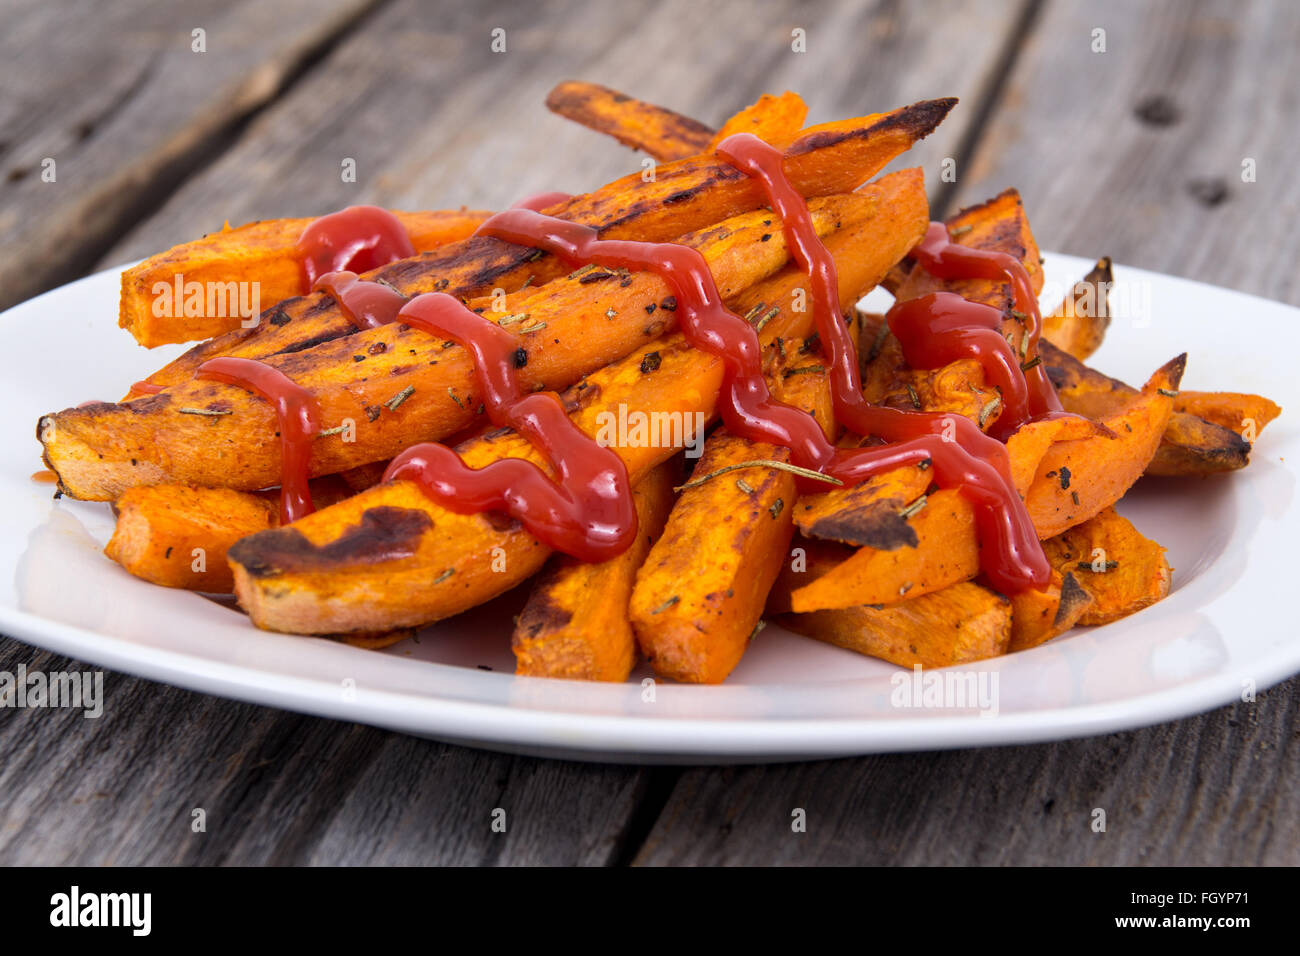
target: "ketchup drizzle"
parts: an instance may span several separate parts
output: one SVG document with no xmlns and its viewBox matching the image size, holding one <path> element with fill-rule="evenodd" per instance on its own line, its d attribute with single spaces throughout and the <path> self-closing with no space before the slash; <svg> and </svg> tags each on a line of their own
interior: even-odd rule
<svg viewBox="0 0 1300 956">
<path fill-rule="evenodd" d="M 285 525 L 315 511 L 308 484 L 312 440 L 320 429 L 318 405 L 311 393 L 297 385 L 276 368 L 254 359 L 224 356 L 208 360 L 200 365 L 196 374 L 198 378 L 210 379 L 241 387 L 258 395 L 275 406 L 282 449 L 282 469 L 280 511 L 281 524 Z"/>
<path fill-rule="evenodd" d="M 355 272 L 347 271 L 336 271 L 324 274 L 315 281 L 312 291 L 324 291 L 332 297 L 345 317 L 359 330 L 376 328 L 394 321 L 402 307 L 408 302 L 407 298 L 390 286 L 375 281 L 359 279 Z"/>
<path fill-rule="evenodd" d="M 569 417 L 559 397 L 553 392 L 524 393 L 518 382 L 516 363 L 519 339 L 445 293 L 426 293 L 415 298 L 399 312 L 401 321 L 436 336 L 456 341 L 470 352 L 487 415 L 495 426 L 512 428 L 545 454 L 558 475 L 555 482 L 533 463 L 519 458 L 504 458 L 477 470 L 466 466 L 457 453 L 440 443 L 421 443 L 408 448 L 390 463 L 383 480 L 400 479 L 417 481 L 423 491 L 449 511 L 466 514 L 490 510 L 504 512 L 517 519 L 546 546 L 591 562 L 605 561 L 624 551 L 636 536 L 637 524 L 626 467 L 617 454 L 588 437 Z"/>
<path fill-rule="evenodd" d="M 377 206 L 358 205 L 318 218 L 308 225 L 297 242 L 297 251 L 302 267 L 304 293 L 310 291 L 318 278 L 329 272 L 346 270 L 358 273 L 368 271 L 398 260 L 414 256 L 416 252 L 409 235 L 400 220 L 389 211 Z"/>
<path fill-rule="evenodd" d="M 951 241 L 946 224 L 932 221 L 923 240 L 910 254 L 924 270 L 940 279 L 1008 279 L 1012 283 L 1016 311 L 1024 325 L 1025 348 L 1024 359 L 1029 368 L 1015 377 L 1017 393 L 1014 397 L 1003 388 L 1003 412 L 996 423 L 999 431 L 1006 435 L 1025 422 L 1063 411 L 1062 406 L 1042 363 L 1034 363 L 1042 329 L 1041 313 L 1027 270 L 1019 259 L 1009 254 L 963 246 Z M 980 345 L 969 353 L 980 360 L 992 380 L 1001 374 L 996 367 L 1020 364 L 1009 344 L 997 331 L 1003 315 L 992 307 L 970 302 L 951 292 L 938 292 L 894 305 L 889 317 L 890 329 L 899 337 L 908 363 L 918 368 L 932 368 L 922 353 L 928 329 L 947 337 L 951 329 L 962 324 L 993 330 L 994 336 L 979 334 Z M 917 347 L 916 362 L 908 353 L 909 341 Z"/>
<path fill-rule="evenodd" d="M 871 406 L 862 396 L 855 353 L 841 316 L 834 260 L 817 238 L 805 202 L 784 176 L 781 153 L 750 134 L 738 134 L 720 144 L 718 154 L 745 173 L 761 180 L 783 225 L 793 256 L 810 274 L 815 323 L 827 354 L 835 416 L 858 435 L 877 435 L 893 445 L 839 450 L 827 440 L 812 416 L 772 398 L 762 374 L 760 341 L 752 325 L 725 308 L 703 256 L 693 248 L 672 244 L 598 239 L 595 229 L 518 208 L 499 213 L 482 224 L 477 233 L 542 248 L 573 265 L 591 262 L 607 268 L 649 269 L 665 280 L 676 293 L 678 324 L 690 344 L 723 360 L 724 378 L 718 405 L 728 430 L 745 438 L 789 447 L 793 463 L 853 484 L 892 468 L 930 461 L 938 484 L 960 488 L 974 505 L 977 527 L 985 544 L 982 566 L 994 585 L 1011 593 L 1045 585 L 1051 573 L 1033 527 L 1011 481 L 1006 448 L 963 416 L 915 413 Z"/>
<path fill-rule="evenodd" d="M 1051 572 L 1032 524 L 1011 480 L 1006 447 L 964 416 L 874 407 L 862 397 L 857 358 L 842 316 L 835 262 L 815 233 L 806 203 L 784 175 L 782 153 L 750 134 L 737 134 L 718 145 L 719 156 L 763 184 L 795 260 L 809 275 L 815 325 L 826 352 L 835 417 L 856 434 L 882 438 L 889 444 L 840 449 L 830 443 L 812 417 L 771 397 L 761 371 L 761 345 L 753 326 L 724 307 L 707 263 L 697 249 L 673 244 L 599 239 L 595 229 L 539 213 L 571 196 L 550 192 L 522 200 L 481 225 L 476 233 L 543 249 L 570 263 L 653 271 L 676 292 L 678 324 L 690 344 L 721 359 L 725 370 L 719 408 L 728 430 L 754 441 L 787 446 L 793 462 L 852 485 L 896 467 L 929 463 L 940 486 L 958 488 L 974 507 L 984 573 L 995 587 L 1009 593 L 1045 586 Z M 307 283 L 330 294 L 358 330 L 399 320 L 465 346 L 475 359 L 475 375 L 491 422 L 517 431 L 544 454 L 557 472 L 558 482 L 529 461 L 507 458 L 475 470 L 442 443 L 417 443 L 393 460 L 383 478 L 415 480 L 432 499 L 453 512 L 505 511 L 547 546 L 588 561 L 604 561 L 625 549 L 637 531 L 626 466 L 614 452 L 595 443 L 570 420 L 558 396 L 551 392 L 523 394 L 514 371 L 519 339 L 442 292 L 406 299 L 390 287 L 356 277 L 359 272 L 415 253 L 399 220 L 377 207 L 352 207 L 312 223 L 298 243 Z M 934 368 L 962 357 L 976 357 L 1003 398 L 994 433 L 1005 437 L 1023 422 L 1060 412 L 1061 405 L 1040 363 L 1034 363 L 1042 322 L 1027 272 L 1013 256 L 955 245 L 942 223 L 933 223 L 911 254 L 919 266 L 941 279 L 1009 278 L 1025 328 L 1027 372 L 999 331 L 1003 313 L 943 291 L 896 304 L 887 318 L 913 368 Z M 320 429 L 314 399 L 276 370 L 252 359 L 218 358 L 203 364 L 198 374 L 251 389 L 276 404 L 283 444 L 282 521 L 290 521 L 313 510 L 306 482 L 311 437 Z"/>
</svg>

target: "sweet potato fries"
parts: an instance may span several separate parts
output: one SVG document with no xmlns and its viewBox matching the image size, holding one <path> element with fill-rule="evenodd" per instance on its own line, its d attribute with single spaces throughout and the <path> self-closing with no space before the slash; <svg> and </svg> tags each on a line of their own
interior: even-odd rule
<svg viewBox="0 0 1300 956">
<path fill-rule="evenodd" d="M 702 255 L 724 306 L 753 326 L 769 394 L 813 418 L 828 441 L 845 450 L 876 448 L 877 437 L 846 431 L 836 414 L 838 371 L 813 320 L 811 267 L 757 182 L 715 152 L 726 138 L 747 132 L 778 148 L 785 178 L 807 205 L 811 229 L 831 259 L 864 397 L 875 406 L 961 417 L 991 432 L 1010 400 L 980 360 L 914 364 L 886 316 L 859 314 L 851 304 L 881 284 L 903 304 L 951 294 L 983 307 L 1025 376 L 1041 363 L 1061 407 L 1004 435 L 1007 470 L 1047 560 L 1041 586 L 1004 595 L 984 575 L 978 515 L 964 488 L 939 485 L 928 460 L 897 465 L 850 485 L 792 466 L 790 448 L 737 435 L 718 422 L 730 359 L 691 345 L 694 317 L 656 272 L 567 263 L 558 255 L 476 232 L 492 214 L 471 210 L 395 213 L 415 252 L 359 276 L 404 303 L 430 292 L 451 296 L 516 339 L 512 374 L 524 391 L 553 391 L 578 431 L 613 449 L 631 484 L 638 528 L 632 544 L 610 560 L 590 564 L 553 551 L 511 515 L 441 504 L 410 479 L 383 479 L 387 462 L 418 442 L 445 441 L 472 470 L 519 458 L 554 476 L 558 469 L 524 434 L 495 426 L 472 350 L 402 320 L 366 327 L 329 289 L 305 287 L 299 240 L 312 219 L 266 221 L 223 230 L 165 252 L 123 272 L 120 322 L 143 346 L 190 341 L 198 344 L 113 401 L 42 415 L 36 433 L 63 495 L 114 504 L 118 526 L 105 552 L 129 572 L 161 586 L 234 594 L 255 625 L 269 631 L 335 636 L 377 648 L 534 579 L 512 636 L 519 674 L 622 682 L 642 658 L 661 676 L 698 684 L 724 681 L 770 619 L 798 633 L 903 666 L 948 666 L 1031 649 L 1080 625 L 1108 624 L 1167 595 L 1172 572 L 1162 550 L 1113 507 L 1142 475 L 1200 476 L 1243 468 L 1259 432 L 1282 410 L 1260 395 L 1179 391 L 1187 356 L 1171 357 L 1138 389 L 1084 365 L 1107 334 L 1112 264 L 1104 257 L 1034 331 L 1008 278 L 942 278 L 910 257 L 931 220 L 920 170 L 877 174 L 941 122 L 956 100 L 938 100 L 806 128 L 807 105 L 793 92 L 763 97 L 716 128 L 595 84 L 563 82 L 546 99 L 550 110 L 653 157 L 652 168 L 549 205 L 547 214 L 606 238 L 683 245 Z M 283 412 L 259 392 L 199 374 L 211 358 L 252 359 L 291 381 L 319 412 L 306 470 L 316 510 L 282 525 L 274 495 L 287 465 L 277 436 Z M 950 242 L 1018 262 L 1036 294 L 1043 284 L 1039 253 L 1019 194 L 1010 190 L 946 220 Z M 262 311 L 250 317 L 185 291 L 256 283 Z M 613 427 L 654 429 L 653 439 L 606 438 Z"/>
</svg>

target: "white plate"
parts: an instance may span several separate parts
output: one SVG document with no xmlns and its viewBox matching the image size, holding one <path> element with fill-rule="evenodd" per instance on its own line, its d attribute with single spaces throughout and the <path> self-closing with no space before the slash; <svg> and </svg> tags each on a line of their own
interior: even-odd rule
<svg viewBox="0 0 1300 956">
<path fill-rule="evenodd" d="M 1180 350 L 1191 353 L 1184 387 L 1264 392 L 1290 411 L 1262 435 L 1249 469 L 1231 476 L 1202 480 L 1140 482 L 1121 507 L 1144 533 L 1167 546 L 1176 572 L 1170 598 L 1115 625 L 1073 632 L 1042 647 L 968 668 L 997 682 L 997 712 L 896 706 L 898 668 L 768 627 L 724 687 L 641 684 L 603 685 L 514 677 L 509 642 L 510 599 L 427 630 L 416 640 L 377 654 L 319 639 L 260 633 L 240 613 L 193 594 L 158 588 L 132 578 L 100 553 L 113 524 L 108 505 L 51 500 L 51 487 L 29 480 L 39 465 L 34 429 L 38 415 L 92 398 L 113 398 L 180 350 L 141 350 L 116 324 L 118 272 L 102 272 L 31 300 L 0 316 L 8 367 L 0 388 L 0 631 L 76 659 L 217 695 L 496 749 L 598 760 L 652 762 L 764 761 L 1061 739 L 1135 727 L 1204 711 L 1300 671 L 1300 641 L 1280 604 L 1295 585 L 1290 573 L 1300 526 L 1292 509 L 1300 447 L 1294 415 L 1300 407 L 1300 377 L 1277 357 L 1300 345 L 1300 309 L 1184 280 L 1120 268 L 1121 305 L 1095 365 L 1136 385 Z M 1048 256 L 1048 306 L 1091 265 L 1082 259 Z"/>
</svg>

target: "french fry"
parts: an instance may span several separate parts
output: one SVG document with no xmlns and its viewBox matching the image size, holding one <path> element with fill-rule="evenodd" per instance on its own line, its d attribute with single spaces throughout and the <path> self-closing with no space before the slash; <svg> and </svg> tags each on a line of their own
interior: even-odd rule
<svg viewBox="0 0 1300 956">
<path fill-rule="evenodd" d="M 720 683 L 732 672 L 757 630 L 769 592 L 785 560 L 792 533 L 791 509 L 797 493 L 791 472 L 747 463 L 758 461 L 788 462 L 790 450 L 747 440 L 719 428 L 708 440 L 703 454 L 668 519 L 667 526 L 638 573 L 628 612 L 642 653 L 659 675 L 690 683 Z M 780 364 L 772 371 L 776 382 L 795 381 L 804 387 L 788 392 L 779 384 L 773 390 L 783 401 L 813 413 L 828 434 L 834 423 L 829 413 L 829 378 L 815 356 Z"/>
<path fill-rule="evenodd" d="M 1146 470 L 1168 425 L 1186 361 L 1185 353 L 1167 363 L 1152 376 L 1140 394 L 1119 412 L 1100 421 L 1114 433 L 1114 438 L 1094 437 L 1057 442 L 1045 453 L 1025 499 L 1026 508 L 1041 538 L 1051 537 L 1096 515 L 1119 499 Z"/>
<path fill-rule="evenodd" d="M 803 125 L 807 115 L 807 107 L 801 97 L 788 91 L 778 96 L 764 94 L 752 105 L 742 110 L 728 119 L 707 144 L 705 151 L 714 149 L 729 136 L 740 133 L 750 133 L 769 143 L 782 142 L 796 135 Z"/>
<path fill-rule="evenodd" d="M 1245 433 L 1255 437 L 1272 418 L 1276 405 L 1263 397 L 1207 392 L 1180 392 L 1156 453 L 1147 468 L 1147 474 L 1165 476 L 1204 475 L 1239 469 L 1248 465 L 1252 442 L 1246 440 Z M 1072 412 L 1097 419 L 1113 413 L 1138 394 L 1138 390 L 1089 367 L 1050 343 L 1043 343 L 1041 354 L 1064 407 Z M 1226 427 L 1191 412 L 1194 407 L 1221 421 L 1238 427 Z M 1245 428 L 1245 409 L 1258 415 L 1250 429 Z"/>
<path fill-rule="evenodd" d="M 1176 412 L 1195 416 L 1240 435 L 1255 435 L 1281 414 L 1281 407 L 1263 396 L 1241 393 L 1196 391 L 1185 390 L 1180 392 L 1175 402 Z"/>
<path fill-rule="evenodd" d="M 888 607 L 862 606 L 778 616 L 776 622 L 797 633 L 905 667 L 944 667 L 982 660 L 1007 653 L 1012 633 L 1012 604 L 1005 597 L 972 582 L 962 582 Z"/>
<path fill-rule="evenodd" d="M 546 98 L 546 105 L 551 111 L 590 129 L 610 136 L 629 148 L 640 150 L 661 161 L 677 160 L 704 152 L 709 145 L 714 130 L 693 119 L 597 84 L 566 80 L 553 88 Z"/>
<path fill-rule="evenodd" d="M 69 496 L 96 500 L 115 499 L 128 487 L 139 484 L 179 483 L 253 490 L 278 483 L 281 464 L 278 443 L 267 440 L 277 429 L 273 406 L 242 388 L 195 378 L 159 393 L 120 404 L 99 404 L 74 408 L 42 420 L 46 454 Z M 310 467 L 313 475 L 334 473 L 362 463 L 390 458 L 417 440 L 442 438 L 480 421 L 472 358 L 463 348 L 449 347 L 418 329 L 395 323 L 303 350 L 263 359 L 314 395 L 325 430 L 345 426 L 345 432 L 316 439 Z M 605 270 L 589 270 L 550 282 L 516 303 L 521 311 L 499 317 L 527 352 L 527 365 L 519 371 L 525 387 L 562 388 L 675 327 L 675 312 L 660 307 L 670 293 L 667 284 L 649 271 L 624 276 Z M 778 271 L 789 259 L 781 232 L 772 235 L 769 214 L 756 210 L 679 239 L 703 253 L 724 296 L 731 296 Z M 815 199 L 809 207 L 821 236 L 872 218 L 881 191 Z M 490 299 L 477 304 L 490 310 Z"/>
<path fill-rule="evenodd" d="M 1108 305 L 1109 291 L 1113 283 L 1112 263 L 1109 257 L 1102 257 L 1081 281 L 1075 285 L 1057 309 L 1043 316 L 1043 336 L 1064 352 L 1081 361 L 1086 360 L 1102 343 L 1111 318 Z"/>
<path fill-rule="evenodd" d="M 1139 533 L 1130 522 L 1109 507 L 1086 521 L 1045 542 L 1045 549 L 1050 561 L 1060 574 L 1072 573 L 1093 600 L 1077 621 L 1084 625 L 1101 625 L 1120 619 L 1164 598 L 1169 592 L 1172 571 L 1165 556 L 1165 549 Z"/>
<path fill-rule="evenodd" d="M 975 359 L 961 359 L 937 369 L 913 369 L 906 363 L 898 340 L 882 325 L 878 328 L 863 376 L 864 396 L 873 403 L 894 407 L 960 414 L 978 422 L 982 428 L 992 427 L 1002 409 L 998 391 L 986 383 L 983 369 Z M 1010 188 L 990 200 L 962 210 L 946 221 L 951 237 L 963 246 L 1013 255 L 1023 263 L 1036 292 L 1044 281 L 1037 248 L 1018 192 Z M 1011 314 L 1015 302 L 1009 282 L 984 280 L 953 281 L 938 279 L 922 269 L 911 269 L 894 289 L 900 302 L 943 290 L 1002 311 L 1006 316 L 1001 331 L 1015 349 L 1020 347 L 1024 328 Z"/>
<path fill-rule="evenodd" d="M 257 291 L 258 302 L 270 306 L 301 294 L 304 274 L 295 248 L 298 240 L 313 218 L 263 220 L 232 228 L 227 224 L 222 230 L 180 245 L 122 271 L 119 326 L 126 329 L 145 347 L 206 339 L 240 328 L 245 316 L 238 313 L 239 283 Z M 468 237 L 491 213 L 464 209 L 429 212 L 393 212 L 406 228 L 416 252 L 427 252 Z M 196 298 L 185 290 L 193 282 L 200 291 Z M 176 295 L 178 283 L 183 294 Z"/>
<path fill-rule="evenodd" d="M 129 489 L 114 505 L 116 520 L 115 530 L 105 548 L 105 554 L 134 576 L 161 586 L 215 593 L 233 593 L 233 579 L 226 560 L 227 549 L 242 537 L 279 525 L 278 492 L 242 492 L 229 489 L 167 484 Z M 346 498 L 353 490 L 341 479 L 331 476 L 312 481 L 312 496 L 318 506 L 326 506 Z"/>
<path fill-rule="evenodd" d="M 1141 393 L 1119 412 L 1095 424 L 1073 418 L 1052 419 L 1023 426 L 1008 441 L 1013 473 L 1040 538 L 1047 538 L 1088 519 L 1115 502 L 1142 473 L 1163 433 L 1183 366 L 1181 355 L 1156 372 Z M 791 592 L 791 605 L 796 612 L 869 604 L 889 604 L 933 592 L 976 575 L 979 570 L 979 545 L 971 506 L 956 489 L 943 489 L 928 495 L 918 510 L 912 502 L 907 520 L 918 543 L 914 548 L 905 544 L 889 549 L 863 547 L 842 563 Z M 1055 428 L 1070 430 L 1051 434 Z"/>
<path fill-rule="evenodd" d="M 625 552 L 607 561 L 594 564 L 555 554 L 547 568 L 537 579 L 523 611 L 516 619 L 512 643 L 519 675 L 620 682 L 626 680 L 637 660 L 637 646 L 628 611 L 633 586 L 638 568 L 663 528 L 674 499 L 673 487 L 680 474 L 680 465 L 675 457 L 653 468 L 633 489 L 638 525 L 637 539 Z"/>
<path fill-rule="evenodd" d="M 535 573 L 548 556 L 545 548 L 522 529 L 483 515 L 460 515 L 437 506 L 412 482 L 394 480 L 314 513 L 285 528 L 262 532 L 239 541 L 230 551 L 238 599 L 257 625 L 266 629 L 304 633 L 332 633 L 418 625 L 441 619 L 486 601 Z M 722 373 L 721 360 L 690 347 L 679 334 L 655 343 L 658 362 L 651 372 L 642 372 L 644 348 L 597 372 L 567 393 L 575 422 L 589 434 L 596 434 L 602 415 L 624 407 L 625 414 L 658 412 L 688 423 L 696 413 L 711 418 Z M 838 269 L 841 301 L 852 302 L 921 238 L 927 222 L 927 208 L 919 170 L 889 176 L 863 190 L 875 212 L 858 226 L 834 232 L 825 240 Z M 811 315 L 791 308 L 791 289 L 808 289 L 803 271 L 792 268 L 743 294 L 732 308 L 745 311 L 758 301 L 777 304 L 759 336 L 766 343 L 808 335 Z M 468 466 L 476 468 L 508 456 L 541 461 L 532 447 L 515 435 L 473 440 L 459 448 Z M 679 448 L 638 445 L 617 448 L 634 482 Z M 506 570 L 493 572 L 494 557 Z"/>
<path fill-rule="evenodd" d="M 1049 587 L 1042 590 L 1032 590 L 1011 596 L 1012 612 L 1012 629 L 1008 652 L 1026 650 L 1040 645 L 1066 632 L 1076 625 L 1094 603 L 1093 597 L 1079 585 L 1074 573 L 1068 570 L 1063 573 L 1054 569 Z"/>
<path fill-rule="evenodd" d="M 69 496 L 99 500 L 116 498 L 125 487 L 167 481 L 208 485 L 215 465 L 204 452 L 210 448 L 226 456 L 218 469 L 231 487 L 252 488 L 269 484 L 278 470 L 278 452 L 262 440 L 271 430 L 271 407 L 232 385 L 185 383 L 122 405 L 97 405 L 42 417 L 39 428 L 47 457 Z M 718 222 L 718 213 L 739 215 L 762 204 L 763 190 L 738 170 L 710 159 L 699 157 L 665 165 L 649 185 L 636 175 L 574 200 L 562 212 L 570 217 L 608 221 L 601 235 L 656 239 L 680 235 L 680 228 Z M 854 188 L 940 121 L 954 101 L 942 99 L 880 116 L 815 126 L 786 148 L 786 170 L 794 186 L 811 197 Z M 410 349 L 430 346 L 418 336 L 401 340 L 400 325 L 361 332 L 267 359 L 296 381 L 309 375 L 337 386 L 360 375 L 365 385 L 320 403 L 329 422 L 374 420 L 400 391 L 378 394 L 392 368 L 407 365 Z M 324 453 L 314 457 L 314 473 L 329 473 L 396 453 L 411 433 L 385 424 L 365 430 L 376 442 L 319 443 Z M 220 442 L 173 418 L 176 410 L 193 404 L 218 402 L 217 411 L 245 410 L 224 424 L 238 429 L 235 441 Z M 468 242 L 487 246 L 507 271 L 539 260 L 537 251 L 481 237 Z M 438 398 L 456 383 L 442 381 L 408 408 L 398 421 L 436 413 L 453 414 Z M 418 258 L 377 270 L 402 291 L 401 271 L 413 263 L 426 280 Z M 158 454 L 154 442 L 173 436 L 182 440 L 172 456 Z M 640 197 L 624 222 L 606 219 L 635 197 Z M 326 296 L 313 297 L 322 312 L 338 313 Z M 447 435 L 420 422 L 416 437 Z M 355 368 L 357 354 L 370 363 L 363 374 Z M 462 379 L 472 374 L 467 361 L 460 362 Z M 156 427 L 158 413 L 169 421 L 166 428 Z M 457 415 L 457 428 L 469 422 Z M 577 365 L 581 356 L 565 360 Z"/>
<path fill-rule="evenodd" d="M 764 194 L 747 177 L 711 156 L 697 156 L 659 166 L 650 183 L 635 173 L 574 199 L 552 213 L 599 229 L 602 238 L 665 242 L 766 205 Z M 957 101 L 950 99 L 923 102 L 893 112 L 816 126 L 785 143 L 788 175 L 803 195 L 810 198 L 850 192 L 876 174 L 884 165 L 933 130 Z M 393 263 L 363 276 L 386 282 L 407 296 L 438 290 L 466 299 L 543 283 L 568 272 L 552 255 L 478 236 L 415 258 Z M 327 294 L 318 293 L 286 301 L 266 309 L 257 327 L 236 330 L 194 348 L 147 379 L 153 385 L 169 386 L 189 379 L 202 361 L 217 355 L 257 358 L 306 350 L 356 332 Z M 362 332 L 360 342 L 368 346 L 369 338 Z"/>
</svg>

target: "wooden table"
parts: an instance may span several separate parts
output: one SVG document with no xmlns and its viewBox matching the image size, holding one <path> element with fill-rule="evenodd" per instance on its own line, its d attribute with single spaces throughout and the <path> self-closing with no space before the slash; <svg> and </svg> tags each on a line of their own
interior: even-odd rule
<svg viewBox="0 0 1300 956">
<path fill-rule="evenodd" d="M 534 190 L 585 189 L 636 167 L 628 152 L 543 110 L 544 93 L 561 78 L 593 79 L 714 123 L 765 91 L 800 90 L 815 122 L 955 93 L 963 104 L 907 161 L 926 166 L 936 215 L 1018 185 L 1043 247 L 1176 273 L 1300 305 L 1297 253 L 1300 8 L 1287 0 L 1196 2 L 1009 0 L 850 3 L 512 2 L 117 0 L 110 4 L 7 0 L 0 44 L 0 306 L 212 230 L 225 221 L 321 213 L 348 203 L 496 208 Z M 109 673 L 104 718 L 88 721 L 72 711 L 0 710 L 0 863 L 953 863 L 1300 863 L 1300 679 L 1205 715 L 1133 732 L 1046 745 L 723 769 L 604 766 L 502 756 L 219 699 Z M 66 669 L 70 662 L 3 638 L 0 668 Z M 509 810 L 508 834 L 491 832 L 492 808 Z M 1107 833 L 1089 830 L 1092 808 L 1107 808 Z M 806 808 L 807 833 L 791 833 L 791 808 Z M 207 811 L 207 833 L 190 832 L 194 807 Z M 341 183 L 342 159 L 356 160 L 357 182 Z M 956 160 L 956 182 L 939 182 L 942 160 Z M 492 29 L 505 29 L 506 52 L 491 53 Z M 806 30 L 806 53 L 791 50 L 794 29 Z M 44 158 L 56 159 L 57 181 L 43 182 Z M 1254 159 L 1255 182 L 1242 180 L 1245 160 Z"/>
</svg>

